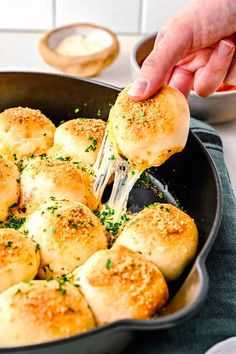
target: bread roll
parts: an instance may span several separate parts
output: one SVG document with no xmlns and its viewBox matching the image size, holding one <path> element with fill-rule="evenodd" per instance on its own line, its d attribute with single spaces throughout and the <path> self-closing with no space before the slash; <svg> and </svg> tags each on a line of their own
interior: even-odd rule
<svg viewBox="0 0 236 354">
<path fill-rule="evenodd" d="M 69 157 L 74 160 L 81 161 L 86 165 L 91 166 L 93 165 L 96 159 L 104 134 L 106 126 L 105 122 L 99 119 L 91 119 L 80 118 L 76 119 L 70 120 L 62 124 L 56 129 L 54 139 L 54 146 L 49 150 L 48 155 L 55 158 L 65 157 Z"/>
<path fill-rule="evenodd" d="M 154 263 L 146 259 L 139 254 L 136 254 L 124 247 L 118 247 L 114 249 L 98 251 L 89 258 L 85 264 L 73 272 L 74 279 L 75 283 L 80 285 L 81 290 L 90 306 L 94 314 L 98 324 L 102 325 L 113 321 L 130 318 L 137 319 L 148 319 L 157 311 L 164 306 L 168 298 L 168 290 L 166 282 L 162 274 Z"/>
<path fill-rule="evenodd" d="M 18 202 L 19 192 L 19 182 L 18 184 L 19 173 L 17 168 L 15 164 L 11 162 L 0 156 L 0 221 L 5 221 L 6 217 L 7 219 L 9 207 Z"/>
<path fill-rule="evenodd" d="M 36 243 L 29 239 L 24 235 L 13 229 L 8 228 L 4 229 L 0 229 L 0 292 L 21 281 L 25 281 L 31 279 L 35 277 L 37 273 L 39 265 L 39 248 Z"/>
<path fill-rule="evenodd" d="M 150 98 L 143 101 L 136 102 L 127 94 L 130 88 L 130 84 L 120 93 L 113 108 L 110 113 L 108 125 L 109 136 L 111 141 L 115 144 L 119 153 L 128 159 L 133 166 L 138 166 L 141 171 L 152 166 L 157 166 L 161 164 L 173 154 L 182 150 L 186 143 L 189 129 L 190 115 L 187 100 L 177 89 L 169 86 L 164 86 L 155 94 Z"/>
<path fill-rule="evenodd" d="M 164 204 L 158 203 L 145 208 L 134 217 L 131 221 L 127 223 L 123 230 L 117 239 L 113 247 L 119 247 L 122 245 L 136 252 L 140 252 L 144 256 L 156 263 L 168 281 L 173 280 L 180 276 L 186 266 L 194 257 L 197 251 L 198 239 L 198 233 L 197 228 L 193 219 L 181 210 L 170 204 Z"/>
<path fill-rule="evenodd" d="M 92 187 L 92 177 L 89 172 L 78 164 L 68 161 L 50 160 L 47 158 L 36 158 L 29 163 L 22 173 L 21 180 L 21 202 L 20 204 L 22 208 L 26 208 L 26 213 L 29 214 L 38 208 L 40 204 L 44 202 L 51 197 L 55 197 L 62 200 L 64 198 L 74 200 L 83 203 L 91 209 L 95 209 L 97 205 L 97 201 L 93 194 Z"/>
<path fill-rule="evenodd" d="M 12 160 L 19 159 L 32 155 L 40 155 L 46 153 L 49 148 L 53 143 L 53 138 L 55 127 L 53 123 L 44 115 L 38 110 L 20 107 L 8 108 L 0 114 L 0 154 L 1 154 Z"/>
<path fill-rule="evenodd" d="M 105 230 L 97 217 L 85 206 L 80 203 L 73 201 L 61 200 L 51 200 L 44 204 L 27 218 L 21 229 L 22 232 L 25 232 L 37 242 L 40 246 L 40 265 L 38 275 L 40 279 L 46 279 L 51 276 L 55 277 L 59 277 L 63 274 L 71 272 L 78 266 L 82 264 L 96 251 L 107 248 L 107 240 Z"/>
<path fill-rule="evenodd" d="M 8 289 L 0 295 L 0 346 L 14 346 L 34 344 L 54 340 L 71 336 L 85 331 L 95 327 L 93 316 L 84 298 L 78 289 L 66 282 L 63 286 L 54 280 L 48 281 L 36 280 L 29 283 L 20 283 Z"/>
</svg>

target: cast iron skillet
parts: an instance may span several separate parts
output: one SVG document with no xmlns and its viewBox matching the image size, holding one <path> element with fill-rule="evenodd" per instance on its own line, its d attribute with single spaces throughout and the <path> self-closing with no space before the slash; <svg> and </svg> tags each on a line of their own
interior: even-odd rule
<svg viewBox="0 0 236 354">
<path fill-rule="evenodd" d="M 162 166 L 156 169 L 152 169 L 150 173 L 153 184 L 158 184 L 159 188 L 163 190 L 167 200 L 174 202 L 173 196 L 178 198 L 182 207 L 195 219 L 200 235 L 200 243 L 198 253 L 194 263 L 190 265 L 181 278 L 170 286 L 172 300 L 164 311 L 155 319 L 146 321 L 142 320 L 124 320 L 115 322 L 88 332 L 65 339 L 42 344 L 13 348 L 1 348 L 0 353 L 35 354 L 73 354 L 77 353 L 86 354 L 91 353 L 95 354 L 116 353 L 120 352 L 132 337 L 133 333 L 139 330 L 159 330 L 179 325 L 185 320 L 196 313 L 206 296 L 208 285 L 208 278 L 205 266 L 206 257 L 216 237 L 221 218 L 221 188 L 219 178 L 214 163 L 205 148 L 196 136 L 190 132 L 186 147 L 183 152 L 172 157 Z M 96 117 L 106 119 L 111 105 L 115 100 L 120 90 L 111 86 L 66 76 L 39 73 L 3 72 L 0 75 L 0 111 L 10 107 L 19 106 L 26 106 L 39 109 L 50 118 L 57 125 L 62 120 L 66 120 L 78 117 L 74 110 L 80 108 L 79 117 Z M 132 192 L 129 204 L 132 209 L 132 204 L 143 204 L 155 201 L 155 197 L 151 191 L 137 187 Z"/>
</svg>

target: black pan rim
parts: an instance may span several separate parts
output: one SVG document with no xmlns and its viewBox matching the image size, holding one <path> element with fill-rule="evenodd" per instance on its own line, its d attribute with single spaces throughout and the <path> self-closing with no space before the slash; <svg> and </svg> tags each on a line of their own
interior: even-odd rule
<svg viewBox="0 0 236 354">
<path fill-rule="evenodd" d="M 217 205 L 216 213 L 212 228 L 207 240 L 204 245 L 201 251 L 196 258 L 194 265 L 199 273 L 200 281 L 200 289 L 197 298 L 188 306 L 179 311 L 173 315 L 169 315 L 165 317 L 153 320 L 140 320 L 128 319 L 116 321 L 104 326 L 99 327 L 89 331 L 66 338 L 56 340 L 42 343 L 13 347 L 0 347 L 0 353 L 11 353 L 19 351 L 24 351 L 55 346 L 76 341 L 88 337 L 112 330 L 120 331 L 123 330 L 156 330 L 169 328 L 181 323 L 195 314 L 204 301 L 206 297 L 209 285 L 208 275 L 205 262 L 208 254 L 214 243 L 220 226 L 222 214 L 222 203 L 223 201 L 221 181 L 215 164 L 210 154 L 197 136 L 190 130 L 189 134 L 193 137 L 206 157 L 213 173 L 216 185 L 217 195 L 216 194 Z M 115 90 L 119 93 L 121 89 L 115 86 L 90 79 L 84 79 L 69 75 L 29 71 L 1 71 L 0 74 L 15 74 L 43 76 L 55 76 L 67 79 L 71 79 L 88 82 L 97 85 L 109 88 Z"/>
</svg>

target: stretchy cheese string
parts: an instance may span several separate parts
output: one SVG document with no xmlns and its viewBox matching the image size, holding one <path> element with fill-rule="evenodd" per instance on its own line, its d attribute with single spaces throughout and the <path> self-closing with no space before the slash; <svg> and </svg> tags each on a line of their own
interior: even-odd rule
<svg viewBox="0 0 236 354">
<path fill-rule="evenodd" d="M 115 210 L 113 221 L 119 221 L 122 214 L 126 212 L 127 205 L 129 194 L 140 175 L 143 171 L 140 172 L 131 168 L 130 163 L 120 157 L 113 143 L 109 140 L 107 131 L 106 132 L 94 167 L 96 178 L 94 185 L 94 190 L 96 198 L 100 201 L 102 197 L 104 190 L 111 176 L 115 173 L 114 181 L 112 190 L 110 198 L 106 204 L 110 208 Z"/>
</svg>

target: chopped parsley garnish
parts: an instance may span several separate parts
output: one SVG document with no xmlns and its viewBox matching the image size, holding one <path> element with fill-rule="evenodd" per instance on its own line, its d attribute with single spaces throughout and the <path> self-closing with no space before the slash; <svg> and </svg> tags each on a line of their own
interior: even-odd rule
<svg viewBox="0 0 236 354">
<path fill-rule="evenodd" d="M 122 214 L 124 215 L 121 215 L 121 221 L 125 221 L 123 222 L 129 221 L 129 219 L 127 215 L 126 214 Z"/>
<path fill-rule="evenodd" d="M 158 314 L 156 312 L 151 318 L 151 320 L 155 320 L 158 319 Z"/>
<path fill-rule="evenodd" d="M 109 159 L 110 160 L 115 160 L 115 156 L 116 155 L 112 154 Z"/>
<path fill-rule="evenodd" d="M 144 207 L 145 208 L 151 208 L 151 207 L 161 204 L 159 202 L 155 202 L 155 203 L 150 204 Z M 164 207 L 161 205 L 160 208 L 161 209 Z"/>
<path fill-rule="evenodd" d="M 62 285 L 69 281 L 66 274 L 62 274 L 61 279 L 59 281 L 60 284 Z"/>
<path fill-rule="evenodd" d="M 139 179 L 139 182 L 147 186 L 151 184 L 151 179 L 148 173 L 146 172 L 142 173 L 142 174 Z"/>
<path fill-rule="evenodd" d="M 77 283 L 74 283 L 74 287 L 78 288 L 79 287 L 81 286 Z M 80 281 L 80 277 L 77 277 L 75 280 L 79 282 Z"/>
<path fill-rule="evenodd" d="M 66 293 L 66 289 L 62 288 L 57 289 L 59 290 L 62 295 L 65 295 Z"/>
<path fill-rule="evenodd" d="M 129 220 L 126 214 L 122 215 L 119 222 L 113 222 L 113 217 L 115 213 L 115 210 L 110 208 L 107 204 L 105 207 L 105 210 L 101 211 L 94 211 L 94 213 L 100 220 L 100 221 L 105 228 L 112 236 L 116 236 L 118 233 L 120 228 L 123 223 Z M 111 246 L 115 240 L 116 239 L 112 238 L 109 241 L 109 246 Z"/>
<path fill-rule="evenodd" d="M 4 223 L 0 223 L 0 228 L 13 228 L 17 230 L 18 229 L 25 223 L 26 219 L 25 217 L 21 218 L 10 217 L 8 222 Z"/>
<path fill-rule="evenodd" d="M 117 235 L 119 231 L 119 226 L 120 228 L 121 224 L 120 222 L 115 222 L 115 223 L 108 221 L 106 221 L 106 225 L 105 226 L 106 230 L 112 234 L 113 236 Z"/>
<path fill-rule="evenodd" d="M 46 281 L 48 281 L 48 282 L 53 280 L 54 279 L 53 276 L 51 276 L 47 278 Z"/>
<path fill-rule="evenodd" d="M 181 204 L 179 199 L 175 199 L 176 205 L 176 207 L 182 209 Z"/>
<path fill-rule="evenodd" d="M 63 161 L 70 161 L 71 158 L 69 157 L 64 157 L 60 156 L 56 158 L 56 160 Z"/>
<path fill-rule="evenodd" d="M 60 123 L 61 124 L 65 123 L 65 120 L 61 120 Z"/>
<path fill-rule="evenodd" d="M 145 115 L 145 112 L 141 112 L 140 115 L 142 117 L 146 116 Z"/>
<path fill-rule="evenodd" d="M 50 213 L 55 213 L 53 212 L 59 208 L 56 206 L 51 206 L 46 208 L 48 209 L 46 210 L 50 210 L 52 212 Z M 41 214 L 42 214 L 42 213 L 41 212 Z"/>
<path fill-rule="evenodd" d="M 75 108 L 74 112 L 77 113 L 81 112 L 80 111 L 80 108 L 76 107 L 78 108 Z"/>
<path fill-rule="evenodd" d="M 7 241 L 7 242 L 3 244 L 7 247 L 11 247 L 13 243 L 12 241 Z"/>
<path fill-rule="evenodd" d="M 108 259 L 106 263 L 106 268 L 109 269 L 112 267 L 112 263 L 110 259 Z"/>
<path fill-rule="evenodd" d="M 22 172 L 24 168 L 23 165 L 23 160 L 21 159 L 16 162 L 16 166 L 18 167 L 19 172 Z"/>
<path fill-rule="evenodd" d="M 35 252 L 38 252 L 40 249 L 40 245 L 37 243 L 36 242 Z"/>
<path fill-rule="evenodd" d="M 66 274 L 62 274 L 61 278 L 58 282 L 59 286 L 60 287 L 56 290 L 60 291 L 61 294 L 64 295 L 66 294 L 66 290 L 67 289 L 63 288 L 63 284 L 64 285 L 69 281 Z"/>
<path fill-rule="evenodd" d="M 72 226 L 74 229 L 78 230 L 78 224 L 73 222 L 73 220 L 69 219 L 68 221 L 68 225 Z M 80 222 L 78 223 L 83 224 L 83 222 Z"/>
<path fill-rule="evenodd" d="M 75 228 L 74 229 L 78 230 L 78 225 L 75 223 L 74 223 L 71 225 Z"/>
<path fill-rule="evenodd" d="M 96 150 L 97 144 L 97 139 L 91 136 L 90 135 L 89 139 L 91 142 L 91 143 L 85 150 L 85 152 L 94 151 Z"/>
<path fill-rule="evenodd" d="M 135 117 L 134 114 L 133 116 L 128 118 L 127 121 L 134 121 Z"/>
</svg>

